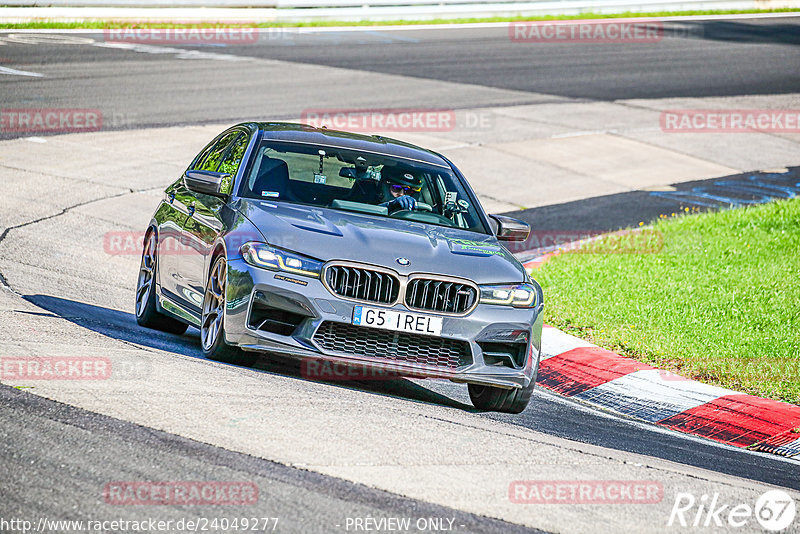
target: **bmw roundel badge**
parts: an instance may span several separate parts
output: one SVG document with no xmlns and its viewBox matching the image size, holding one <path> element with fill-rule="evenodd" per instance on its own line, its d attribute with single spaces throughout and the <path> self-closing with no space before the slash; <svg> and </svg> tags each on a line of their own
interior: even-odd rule
<svg viewBox="0 0 800 534">
<path fill-rule="evenodd" d="M 402 257 L 400 257 L 396 259 L 397 263 L 403 266 L 406 266 L 410 264 L 410 260 L 407 259 Z"/>
</svg>

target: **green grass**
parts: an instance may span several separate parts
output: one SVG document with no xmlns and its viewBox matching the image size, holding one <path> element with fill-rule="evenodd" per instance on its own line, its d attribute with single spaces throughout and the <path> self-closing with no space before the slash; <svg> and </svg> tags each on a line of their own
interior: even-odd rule
<svg viewBox="0 0 800 534">
<path fill-rule="evenodd" d="M 714 15 L 795 12 L 797 8 L 782 8 L 778 9 L 718 10 L 663 11 L 642 13 L 628 12 L 614 14 L 605 14 L 588 12 L 575 15 L 558 15 L 470 18 L 418 20 L 364 21 L 314 21 L 304 22 L 258 23 L 246 27 L 310 27 L 355 26 L 413 25 L 422 24 L 453 24 L 493 22 L 571 20 L 625 18 L 641 18 L 652 17 Z M 46 20 L 42 21 L 19 23 L 0 23 L 0 29 L 108 29 L 131 28 L 177 28 L 200 27 L 239 27 L 243 24 L 216 23 L 178 24 L 166 22 L 137 22 L 108 20 L 104 21 L 92 21 L 64 22 Z M 243 18 L 246 18 L 247 10 L 242 10 Z"/>
<path fill-rule="evenodd" d="M 800 199 L 771 202 L 760 206 L 686 215 L 658 221 L 632 241 L 613 236 L 587 246 L 585 250 L 557 255 L 532 274 L 544 286 L 546 322 L 618 353 L 691 378 L 752 394 L 800 404 Z"/>
</svg>

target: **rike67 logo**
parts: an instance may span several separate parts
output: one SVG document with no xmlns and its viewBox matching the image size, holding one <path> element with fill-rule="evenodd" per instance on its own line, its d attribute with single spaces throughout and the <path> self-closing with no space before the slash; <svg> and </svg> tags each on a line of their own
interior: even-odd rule
<svg viewBox="0 0 800 534">
<path fill-rule="evenodd" d="M 680 492 L 676 494 L 675 501 L 666 526 L 674 526 L 704 528 L 720 528 L 731 529 L 754 526 L 751 520 L 755 519 L 762 528 L 772 532 L 783 531 L 793 524 L 796 514 L 796 504 L 793 498 L 784 491 L 775 489 L 765 492 L 756 501 L 754 507 L 746 503 L 725 503 L 717 492 L 712 495 L 704 494 L 698 498 L 690 493 Z"/>
</svg>

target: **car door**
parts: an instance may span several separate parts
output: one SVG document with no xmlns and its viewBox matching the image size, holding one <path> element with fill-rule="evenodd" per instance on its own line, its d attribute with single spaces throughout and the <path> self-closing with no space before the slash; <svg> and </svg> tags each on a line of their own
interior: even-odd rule
<svg viewBox="0 0 800 534">
<path fill-rule="evenodd" d="M 180 265 L 181 274 L 185 284 L 183 289 L 187 297 L 199 312 L 204 294 L 208 264 L 216 236 L 221 232 L 224 226 L 220 216 L 228 199 L 200 193 L 194 193 L 194 204 L 190 206 L 189 215 L 184 222 L 183 233 L 187 247 L 185 254 L 181 256 Z M 235 178 L 250 138 L 248 134 L 240 130 L 236 130 L 222 137 L 218 145 L 212 149 L 200 170 L 230 173 L 231 181 Z"/>
<path fill-rule="evenodd" d="M 183 228 L 186 220 L 189 216 L 189 208 L 194 202 L 194 194 L 186 188 L 182 175 L 178 180 L 169 186 L 165 191 L 165 197 L 156 215 L 158 223 L 158 282 L 162 295 L 180 304 L 185 304 L 179 288 L 183 285 L 179 268 L 179 260 L 181 255 L 185 253 L 185 239 L 183 235 Z M 188 168 L 193 169 L 202 163 L 216 143 L 212 142 L 203 149 L 195 158 Z"/>
</svg>

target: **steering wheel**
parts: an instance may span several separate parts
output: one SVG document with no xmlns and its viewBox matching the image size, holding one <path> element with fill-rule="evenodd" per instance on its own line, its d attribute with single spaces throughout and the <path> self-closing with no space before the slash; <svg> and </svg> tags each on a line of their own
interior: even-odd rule
<svg viewBox="0 0 800 534">
<path fill-rule="evenodd" d="M 418 212 L 433 213 L 433 208 L 429 204 L 421 202 L 416 202 L 414 208 L 411 210 L 403 209 L 394 211 L 390 214 L 394 217 L 394 214 L 401 212 Z"/>
<path fill-rule="evenodd" d="M 389 214 L 389 217 L 396 218 L 408 218 L 408 216 L 414 213 L 414 210 L 408 210 L 405 209 L 401 210 L 397 210 Z"/>
<path fill-rule="evenodd" d="M 396 218 L 400 219 L 426 223 L 430 223 L 448 226 L 455 226 L 453 221 L 441 215 L 425 210 L 398 210 L 389 215 L 390 218 Z"/>
</svg>

